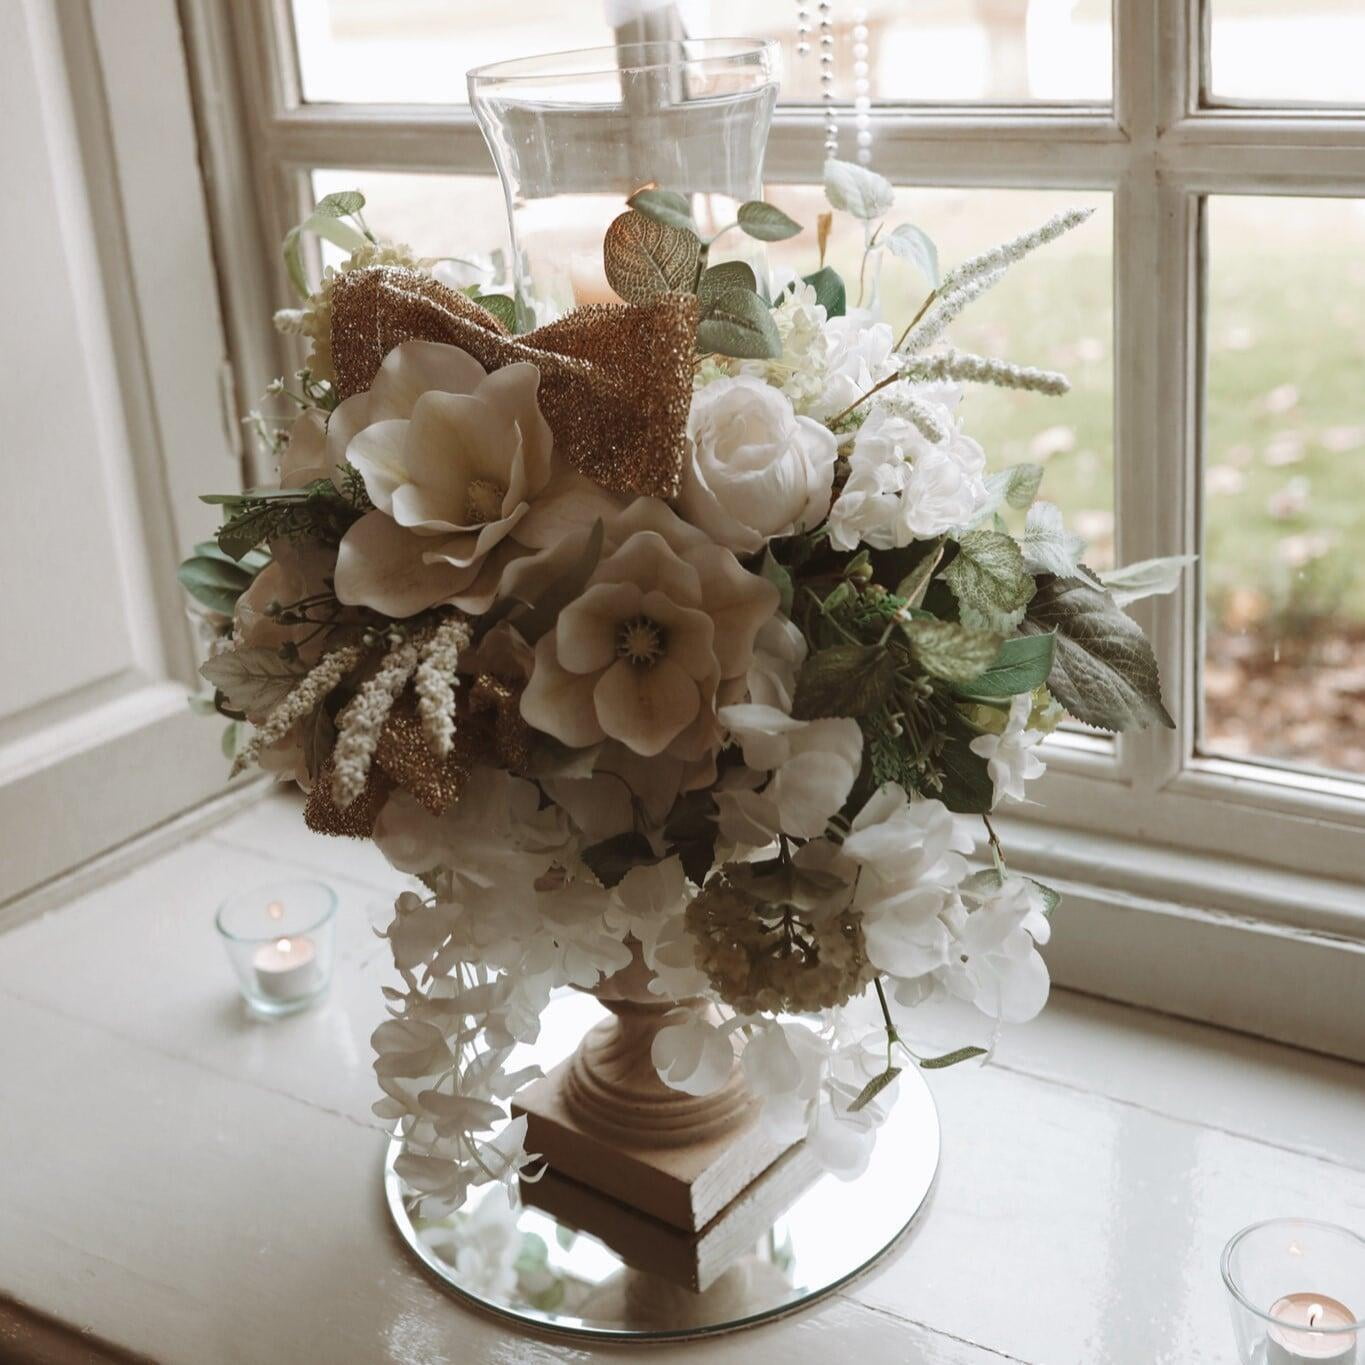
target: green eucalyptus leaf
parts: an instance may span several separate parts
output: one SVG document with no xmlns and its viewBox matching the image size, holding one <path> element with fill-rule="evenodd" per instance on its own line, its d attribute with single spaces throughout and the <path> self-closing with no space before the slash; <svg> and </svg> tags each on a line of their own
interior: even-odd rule
<svg viewBox="0 0 1365 1365">
<path fill-rule="evenodd" d="M 698 325 L 697 348 L 700 353 L 712 352 L 732 357 L 758 359 L 772 358 L 781 354 L 781 340 L 769 308 L 755 292 L 741 288 L 733 288 L 710 305 L 708 314 Z"/>
<path fill-rule="evenodd" d="M 698 287 L 698 294 L 703 318 L 707 315 L 709 309 L 731 290 L 737 288 L 757 294 L 757 280 L 751 267 L 743 261 L 729 261 L 710 267 L 702 273 Z"/>
<path fill-rule="evenodd" d="M 225 616 L 232 616 L 238 597 L 251 585 L 254 575 L 221 554 L 213 557 L 197 555 L 183 562 L 179 567 L 177 575 L 179 583 L 192 598 L 210 610 Z"/>
<path fill-rule="evenodd" d="M 986 1055 L 987 1049 L 977 1046 L 966 1046 L 934 1058 L 922 1060 L 918 1063 L 921 1069 L 937 1070 L 947 1068 L 980 1056 Z"/>
<path fill-rule="evenodd" d="M 937 249 L 933 241 L 922 229 L 910 224 L 902 224 L 895 229 L 883 240 L 882 245 L 895 256 L 914 264 L 932 287 L 937 288 L 941 279 Z"/>
<path fill-rule="evenodd" d="M 1002 641 L 998 634 L 931 618 L 903 622 L 901 629 L 909 641 L 914 659 L 927 674 L 952 684 L 961 684 L 978 677 L 998 654 Z"/>
<path fill-rule="evenodd" d="M 798 235 L 802 230 L 801 226 L 776 206 L 760 201 L 749 201 L 739 207 L 737 215 L 739 225 L 746 234 L 756 239 L 769 242 L 785 240 Z"/>
<path fill-rule="evenodd" d="M 472 295 L 472 300 L 498 320 L 509 332 L 515 330 L 516 322 L 516 303 L 509 295 L 495 294 L 477 294 Z"/>
<path fill-rule="evenodd" d="M 825 164 L 824 186 L 827 199 L 835 207 L 865 221 L 879 218 L 891 208 L 894 201 L 894 191 L 890 182 L 880 175 L 862 166 L 830 158 Z"/>
<path fill-rule="evenodd" d="M 667 292 L 692 292 L 696 283 L 702 243 L 693 231 L 657 221 L 633 209 L 616 218 L 608 228 L 604 242 L 604 264 L 608 282 L 620 298 L 629 303 L 647 303 Z"/>
<path fill-rule="evenodd" d="M 659 223 L 695 233 L 695 226 L 688 197 L 674 191 L 655 188 L 639 190 L 626 201 L 630 208 Z"/>
<path fill-rule="evenodd" d="M 807 720 L 825 717 L 860 717 L 882 706 L 892 695 L 895 687 L 895 658 L 884 646 L 839 644 L 812 654 L 805 660 L 799 676 L 792 711 L 794 718 Z"/>
<path fill-rule="evenodd" d="M 1008 633 L 1018 625 L 1034 592 L 1034 579 L 1026 572 L 1021 549 L 1010 535 L 991 530 L 971 530 L 957 536 L 958 554 L 944 571 L 943 577 L 958 602 L 962 621 L 968 625 Z"/>
<path fill-rule="evenodd" d="M 1156 725 L 1175 727 L 1161 700 L 1159 668 L 1153 650 L 1138 626 L 1117 606 L 1108 592 L 1085 580 L 1047 577 L 1041 579 L 1021 628 L 1028 634 L 1056 631 L 1054 660 L 1047 686 L 1069 713 L 1079 720 L 1105 730 L 1122 731 Z"/>
<path fill-rule="evenodd" d="M 827 266 L 809 275 L 802 277 L 803 283 L 809 285 L 815 290 L 816 302 L 825 307 L 827 316 L 831 318 L 844 316 L 846 312 L 846 289 L 843 279 L 832 267 Z"/>
<path fill-rule="evenodd" d="M 1052 668 L 1054 652 L 1054 634 L 1050 633 L 1012 637 L 1003 642 L 997 655 L 983 672 L 962 684 L 957 690 L 962 695 L 973 698 L 1000 699 L 1032 691 L 1047 681 Z"/>
</svg>

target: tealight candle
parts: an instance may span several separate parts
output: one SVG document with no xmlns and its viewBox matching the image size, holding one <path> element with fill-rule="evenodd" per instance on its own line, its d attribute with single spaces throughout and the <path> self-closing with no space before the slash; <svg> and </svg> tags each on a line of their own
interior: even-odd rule
<svg viewBox="0 0 1365 1365">
<path fill-rule="evenodd" d="M 312 995 L 320 985 L 316 946 L 311 938 L 302 936 L 295 938 L 283 938 L 262 944 L 253 952 L 252 962 L 257 988 L 262 996 L 278 1001 L 292 1001 Z"/>
<path fill-rule="evenodd" d="M 1267 1331 L 1266 1365 L 1321 1365 L 1325 1361 L 1335 1365 L 1356 1365 L 1357 1333 L 1343 1330 L 1351 1328 L 1355 1322 L 1355 1316 L 1344 1304 L 1328 1296 L 1304 1292 L 1298 1292 L 1283 1296 L 1270 1306 L 1269 1315 L 1277 1321 Z"/>
</svg>

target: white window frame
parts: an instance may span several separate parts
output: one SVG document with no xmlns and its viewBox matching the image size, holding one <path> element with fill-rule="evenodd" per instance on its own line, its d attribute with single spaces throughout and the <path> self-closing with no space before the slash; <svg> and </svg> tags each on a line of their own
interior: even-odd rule
<svg viewBox="0 0 1365 1365">
<path fill-rule="evenodd" d="M 1365 1011 L 1342 1008 L 1365 984 L 1365 784 L 1197 754 L 1202 586 L 1196 570 L 1175 595 L 1142 604 L 1134 612 L 1154 640 L 1176 729 L 1121 736 L 1113 745 L 1072 735 L 1053 742 L 1037 805 L 1001 823 L 1020 865 L 1064 886 L 1070 895 L 1049 955 L 1056 976 L 1070 985 L 1365 1058 Z M 1365 196 L 1365 110 L 1216 103 L 1209 97 L 1209 0 L 1114 0 L 1113 103 L 880 107 L 874 164 L 899 184 L 1106 191 L 1113 196 L 1116 551 L 1120 562 L 1199 551 L 1205 195 L 1215 193 Z M 309 206 L 309 173 L 319 167 L 489 175 L 492 163 L 466 107 L 306 104 L 302 97 L 288 0 L 242 0 L 226 18 L 210 0 L 181 0 L 199 65 L 224 89 L 233 81 L 223 53 L 235 47 L 240 103 L 235 113 L 219 99 L 204 136 L 254 175 L 260 213 L 253 228 L 243 227 L 241 198 L 222 208 L 239 248 L 226 275 L 229 318 L 251 323 L 234 331 L 241 372 L 258 392 L 266 369 L 283 359 L 264 347 L 265 296 L 288 297 L 275 243 Z M 766 176 L 777 183 L 819 180 L 820 111 L 781 106 L 769 143 Z M 1207 967 L 1214 952 L 1237 962 L 1236 981 Z M 272 265 L 264 278 L 255 255 L 264 241 Z"/>
</svg>

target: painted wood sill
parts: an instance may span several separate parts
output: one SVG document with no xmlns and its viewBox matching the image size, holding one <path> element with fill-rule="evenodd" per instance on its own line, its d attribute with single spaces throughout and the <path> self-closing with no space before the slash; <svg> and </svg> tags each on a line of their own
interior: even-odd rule
<svg viewBox="0 0 1365 1365">
<path fill-rule="evenodd" d="M 372 1116 L 368 1035 L 380 1018 L 387 950 L 369 931 L 386 907 L 394 879 L 374 849 L 308 835 L 286 797 L 272 797 L 113 881 L 0 936 L 0 1018 L 6 1066 L 0 1137 L 0 1295 L 81 1333 L 69 1356 L 17 1355 L 16 1359 L 106 1359 L 97 1343 L 162 1362 L 417 1362 L 502 1365 L 592 1359 L 595 1353 L 551 1340 L 520 1338 L 442 1297 L 407 1258 L 385 1221 L 378 1175 L 385 1140 Z M 1059 990 L 1039 1022 L 1006 1034 L 991 1065 L 936 1076 L 945 1154 L 937 1189 L 922 1220 L 890 1263 L 816 1310 L 706 1347 L 600 1351 L 605 1358 L 801 1364 L 838 1358 L 937 1365 L 1016 1361 L 1048 1365 L 1218 1365 L 1234 1360 L 1217 1263 L 1223 1241 L 1240 1226 L 1263 1217 L 1302 1213 L 1365 1228 L 1365 1067 Z M 331 996 L 316 1011 L 270 1025 L 243 1016 L 210 921 L 223 889 L 303 869 L 325 876 L 341 893 L 338 971 Z M 4 1355 L 8 1312 L 0 1304 L 0 1355 Z"/>
</svg>

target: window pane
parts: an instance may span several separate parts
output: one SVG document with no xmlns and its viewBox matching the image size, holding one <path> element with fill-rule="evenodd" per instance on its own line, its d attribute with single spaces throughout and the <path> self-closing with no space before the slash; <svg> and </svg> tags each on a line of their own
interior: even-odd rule
<svg viewBox="0 0 1365 1365">
<path fill-rule="evenodd" d="M 891 102 L 1020 101 L 1107 101 L 1111 95 L 1111 0 L 916 0 L 842 0 L 832 8 L 835 93 L 847 102 L 864 93 L 874 100 Z M 783 101 L 810 102 L 819 96 L 819 27 L 813 17 L 809 56 L 797 56 L 796 5 L 790 0 L 697 0 L 682 7 L 696 33 L 742 32 L 779 39 L 783 48 Z"/>
<path fill-rule="evenodd" d="M 1365 10 L 1359 0 L 1212 0 L 1212 94 L 1229 99 L 1327 103 L 1365 103 Z"/>
<path fill-rule="evenodd" d="M 517 0 L 501 5 L 480 5 L 439 0 L 292 0 L 304 99 L 321 102 L 467 103 L 465 72 L 474 66 L 536 53 L 604 45 L 614 41 L 601 0 Z"/>
<path fill-rule="evenodd" d="M 843 102 L 863 95 L 883 101 L 1055 101 L 1108 100 L 1111 92 L 1111 0 L 866 0 L 858 4 L 845 2 L 833 5 L 834 90 Z M 608 0 L 520 0 L 500 6 L 453 4 L 448 0 L 292 0 L 305 99 L 316 101 L 465 103 L 465 70 L 490 61 L 613 42 Z M 685 31 L 694 36 L 749 34 L 782 42 L 784 100 L 809 102 L 819 96 L 819 28 L 813 18 L 810 55 L 797 57 L 797 6 L 790 0 L 677 0 Z"/>
<path fill-rule="evenodd" d="M 1218 197 L 1209 200 L 1208 371 L 1206 403 L 1204 573 L 1207 607 L 1203 747 L 1210 752 L 1365 774 L 1365 576 L 1358 567 L 1365 520 L 1365 200 Z"/>
</svg>

